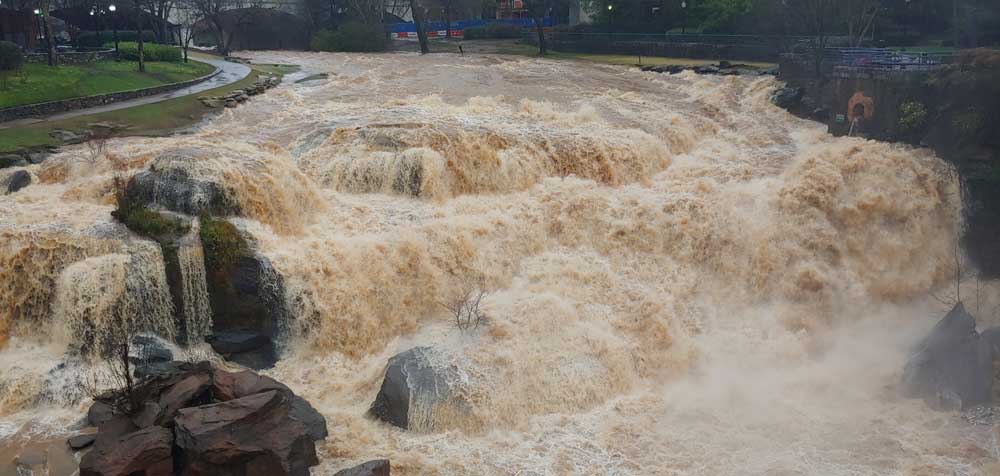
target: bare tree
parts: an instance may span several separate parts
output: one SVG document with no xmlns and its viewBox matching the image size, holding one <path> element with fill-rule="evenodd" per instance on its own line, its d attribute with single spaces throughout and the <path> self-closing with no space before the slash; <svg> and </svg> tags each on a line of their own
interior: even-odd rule
<svg viewBox="0 0 1000 476">
<path fill-rule="evenodd" d="M 421 54 L 426 54 L 430 52 L 426 32 L 424 26 L 426 15 L 425 7 L 420 4 L 419 0 L 410 0 L 410 6 L 414 22 L 418 37 L 418 41 L 420 46 Z"/>
<path fill-rule="evenodd" d="M 108 347 L 101 356 L 103 365 L 95 368 L 89 376 L 81 381 L 83 393 L 94 400 L 107 404 L 117 414 L 127 415 L 138 409 L 140 404 L 136 399 L 132 362 L 131 333 L 123 332 L 114 336 Z"/>
<path fill-rule="evenodd" d="M 87 148 L 87 153 L 86 157 L 90 164 L 96 164 L 105 154 L 107 143 L 113 132 L 113 128 L 103 127 L 95 127 L 87 134 L 87 138 L 84 142 Z"/>
<path fill-rule="evenodd" d="M 484 321 L 486 316 L 480 307 L 483 299 L 488 293 L 480 289 L 472 288 L 467 288 L 459 298 L 447 304 L 441 302 L 440 305 L 449 311 L 455 322 L 456 327 L 463 331 L 473 329 L 477 329 Z"/>
<path fill-rule="evenodd" d="M 205 21 L 212 29 L 217 41 L 217 50 L 220 54 L 228 55 L 233 41 L 241 29 L 246 26 L 257 11 L 263 9 L 263 0 L 189 0 L 188 4 L 194 11 L 199 19 Z"/>
<path fill-rule="evenodd" d="M 177 3 L 175 17 L 179 21 L 180 33 L 180 39 L 184 57 L 184 62 L 188 63 L 188 53 L 189 47 L 194 37 L 195 29 L 196 24 L 202 19 L 197 9 L 193 8 L 190 3 L 185 1 Z"/>
<path fill-rule="evenodd" d="M 46 40 L 47 59 L 48 65 L 53 67 L 58 65 L 58 56 L 56 51 L 56 47 L 54 39 L 50 12 L 52 8 L 52 0 L 39 0 L 37 5 L 41 16 L 42 16 L 44 33 Z"/>
</svg>

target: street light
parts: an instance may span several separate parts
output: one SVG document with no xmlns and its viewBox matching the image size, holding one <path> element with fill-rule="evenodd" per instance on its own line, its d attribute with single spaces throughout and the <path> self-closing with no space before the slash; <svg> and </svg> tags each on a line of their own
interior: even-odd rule
<svg viewBox="0 0 1000 476">
<path fill-rule="evenodd" d="M 43 13 L 38 7 L 32 11 L 36 16 L 37 23 L 38 25 L 38 29 L 39 33 L 37 38 L 40 40 L 42 39 L 49 40 L 45 35 L 43 24 Z"/>
<path fill-rule="evenodd" d="M 687 2 L 682 0 L 681 5 L 682 10 L 684 13 L 682 23 L 682 34 L 686 34 L 686 30 L 687 12 L 686 14 Z"/>
<path fill-rule="evenodd" d="M 108 6 L 108 11 L 112 13 L 113 15 L 112 21 L 113 25 L 113 37 L 115 45 L 115 57 L 118 58 L 119 52 L 119 44 L 117 28 L 117 22 L 116 7 L 113 3 Z"/>
</svg>

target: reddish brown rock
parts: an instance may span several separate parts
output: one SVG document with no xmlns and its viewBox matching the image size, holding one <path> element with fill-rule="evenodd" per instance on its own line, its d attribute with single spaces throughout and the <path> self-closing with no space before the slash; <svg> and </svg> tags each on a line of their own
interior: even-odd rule
<svg viewBox="0 0 1000 476">
<path fill-rule="evenodd" d="M 306 425 L 310 436 L 314 441 L 325 439 L 328 434 L 325 418 L 304 399 L 296 395 L 286 386 L 275 380 L 248 370 L 232 373 L 216 369 L 213 374 L 212 396 L 219 401 L 226 401 L 272 390 L 278 391 L 286 395 L 291 405 L 290 416 Z"/>
<path fill-rule="evenodd" d="M 283 392 L 272 390 L 215 404 L 180 410 L 175 420 L 176 443 L 182 474 L 189 476 L 309 476 L 309 467 L 318 463 L 313 440 L 309 435 L 305 424 L 289 416 L 291 405 L 289 399 Z"/>
<path fill-rule="evenodd" d="M 91 451 L 85 454 L 80 463 L 80 476 L 173 476 L 172 444 L 173 436 L 170 430 L 162 427 L 154 426 L 121 436 L 112 443 L 105 443 L 100 438 Z"/>
</svg>

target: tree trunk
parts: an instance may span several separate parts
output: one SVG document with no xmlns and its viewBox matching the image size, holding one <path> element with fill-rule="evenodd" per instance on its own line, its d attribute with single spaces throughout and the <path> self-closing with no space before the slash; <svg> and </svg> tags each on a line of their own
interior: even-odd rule
<svg viewBox="0 0 1000 476">
<path fill-rule="evenodd" d="M 138 26 L 137 49 L 138 55 L 138 72 L 146 72 L 144 54 L 144 42 L 143 38 L 144 22 L 141 12 L 139 13 Z"/>
<path fill-rule="evenodd" d="M 53 67 L 58 65 L 58 58 L 56 50 L 56 47 L 53 36 L 53 32 L 49 13 L 46 9 L 43 13 L 43 23 L 45 32 L 47 52 L 48 65 Z"/>
<path fill-rule="evenodd" d="M 451 2 L 449 2 L 445 8 L 446 24 L 446 39 L 451 39 Z"/>
<path fill-rule="evenodd" d="M 536 27 L 536 31 L 538 35 L 539 47 L 539 55 L 543 56 L 547 54 L 547 46 L 542 24 L 542 18 L 537 16 L 533 18 Z"/>
<path fill-rule="evenodd" d="M 410 7 L 412 12 L 415 25 L 420 46 L 421 54 L 425 54 L 429 53 L 429 47 L 426 32 L 424 28 L 423 8 L 418 5 L 416 0 L 410 0 Z"/>
<path fill-rule="evenodd" d="M 217 14 L 212 21 L 216 34 L 217 45 L 216 49 L 219 54 L 223 56 L 228 56 L 228 43 L 225 36 L 225 31 L 223 27 L 221 18 Z"/>
</svg>

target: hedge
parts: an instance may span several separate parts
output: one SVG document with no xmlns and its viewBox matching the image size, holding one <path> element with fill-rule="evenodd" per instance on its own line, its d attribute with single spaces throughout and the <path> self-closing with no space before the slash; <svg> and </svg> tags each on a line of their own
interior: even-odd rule
<svg viewBox="0 0 1000 476">
<path fill-rule="evenodd" d="M 152 43 L 144 43 L 144 60 L 149 61 L 179 62 L 183 61 L 182 50 L 177 47 Z M 131 61 L 138 61 L 138 44 L 133 42 L 119 42 L 119 58 Z M 114 43 L 103 45 L 106 47 L 114 48 Z"/>
<path fill-rule="evenodd" d="M 100 47 L 109 43 L 114 44 L 114 31 L 102 31 L 100 32 L 85 32 L 80 34 L 78 40 L 80 47 Z M 119 42 L 136 42 L 138 38 L 138 31 L 118 31 L 118 38 Z M 143 38 L 145 42 L 155 42 L 155 35 L 153 31 L 149 30 L 143 30 Z"/>
<path fill-rule="evenodd" d="M 522 29 L 520 26 L 500 23 L 493 23 L 484 27 L 466 28 L 463 34 L 463 38 L 468 40 L 481 39 L 491 39 L 520 38 L 522 35 Z"/>
<path fill-rule="evenodd" d="M 313 37 L 310 45 L 313 50 L 320 51 L 361 52 L 384 51 L 386 47 L 386 37 L 383 27 L 378 24 L 368 24 L 357 22 L 349 22 L 341 25 L 336 31 L 321 30 Z"/>
</svg>

